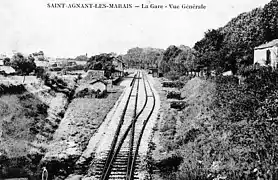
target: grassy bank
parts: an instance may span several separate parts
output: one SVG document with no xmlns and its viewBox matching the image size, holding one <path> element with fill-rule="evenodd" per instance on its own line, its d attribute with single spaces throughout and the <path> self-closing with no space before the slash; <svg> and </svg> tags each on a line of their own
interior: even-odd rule
<svg viewBox="0 0 278 180">
<path fill-rule="evenodd" d="M 0 178 L 19 177 L 28 177 L 31 179 L 36 173 L 42 171 L 38 165 L 46 150 L 48 141 L 51 139 L 61 120 L 67 107 L 69 97 L 61 92 L 57 92 L 44 84 L 34 77 L 32 77 L 34 81 L 26 82 L 26 84 L 21 84 L 18 82 L 13 82 L 5 83 L 12 77 L 7 77 L 0 86 L 0 167 Z"/>
<path fill-rule="evenodd" d="M 251 67 L 243 72 L 245 79 L 242 84 L 238 84 L 238 79 L 231 77 L 218 77 L 208 80 L 192 79 L 186 83 L 185 87 L 181 90 L 186 102 L 186 106 L 182 111 L 178 111 L 171 109 L 166 110 L 158 127 L 159 135 L 159 144 L 162 145 L 158 151 L 163 153 L 158 158 L 154 156 L 154 167 L 160 171 L 164 179 L 211 179 L 219 177 L 227 179 L 254 179 L 259 178 L 277 179 L 277 172 L 276 168 L 278 162 L 275 155 L 278 151 L 277 140 L 278 135 L 277 126 L 278 95 L 277 90 L 277 72 L 267 68 L 259 67 Z"/>
<path fill-rule="evenodd" d="M 75 163 L 81 155 L 87 146 L 91 137 L 96 133 L 99 127 L 104 120 L 107 114 L 114 105 L 120 96 L 122 92 L 122 88 L 116 88 L 113 92 L 109 93 L 105 98 L 96 98 L 90 96 L 82 98 L 76 98 L 70 103 L 66 113 L 54 135 L 53 141 L 51 141 L 46 154 L 42 161 L 42 162 L 47 168 L 49 172 L 50 177 L 53 178 L 63 179 L 76 170 L 76 168 L 83 168 L 81 167 L 75 167 Z M 78 169 L 81 171 L 83 169 Z"/>
<path fill-rule="evenodd" d="M 36 136 L 42 129 L 41 125 L 47 116 L 47 112 L 48 106 L 33 95 L 27 92 L 25 92 L 21 94 L 13 94 L 9 95 L 7 94 L 0 97 L 0 128 L 1 134 L 0 145 L 0 152 L 1 162 L 0 166 L 2 166 L 0 173 L 0 178 L 4 177 L 8 177 L 16 175 L 21 176 L 25 176 L 29 174 L 29 169 L 36 168 L 36 166 L 30 167 L 30 165 L 36 161 L 36 157 L 29 154 L 34 148 L 31 143 L 36 139 Z M 38 155 L 39 157 L 41 152 L 42 154 L 43 149 L 39 149 L 35 148 L 37 152 L 33 155 Z"/>
</svg>

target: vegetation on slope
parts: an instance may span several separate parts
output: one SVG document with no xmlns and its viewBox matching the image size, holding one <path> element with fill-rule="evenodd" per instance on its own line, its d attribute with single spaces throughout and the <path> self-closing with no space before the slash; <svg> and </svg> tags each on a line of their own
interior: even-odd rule
<svg viewBox="0 0 278 180">
<path fill-rule="evenodd" d="M 260 177 L 272 179 L 278 179 L 278 174 L 277 170 L 278 160 L 275 155 L 278 151 L 277 141 L 278 133 L 277 128 L 278 94 L 277 90 L 278 86 L 278 72 L 266 67 L 251 66 L 244 71 L 246 78 L 242 84 L 238 84 L 238 79 L 231 77 L 216 77 L 215 79 L 207 80 L 193 79 L 188 82 L 182 90 L 187 103 L 186 108 L 180 113 L 174 110 L 168 110 L 165 116 L 160 129 L 160 141 L 161 142 L 164 152 L 170 154 L 155 165 L 165 173 L 166 179 L 170 177 L 177 179 L 212 179 L 220 176 L 229 179 L 254 179 Z M 176 163 L 182 157 L 182 161 L 179 166 L 178 171 L 162 163 L 168 159 L 175 157 Z"/>
<path fill-rule="evenodd" d="M 264 8 L 257 8 L 251 11 L 252 12 L 243 13 L 238 16 L 234 18 L 223 27 L 216 29 L 208 30 L 205 34 L 204 38 L 195 44 L 194 48 L 198 53 L 198 60 L 197 64 L 202 67 L 206 67 L 212 70 L 216 70 L 217 72 L 221 72 L 231 70 L 235 73 L 244 66 L 247 66 L 253 63 L 253 51 L 255 47 L 266 42 L 273 40 L 278 38 L 278 24 L 277 22 L 278 16 L 277 12 L 278 8 L 278 0 L 273 0 L 264 6 Z"/>
<path fill-rule="evenodd" d="M 0 84 L 0 154 L 0 178 L 19 177 L 32 177 L 36 172 L 40 170 L 38 166 L 39 162 L 46 150 L 46 143 L 51 139 L 63 116 L 67 104 L 74 92 L 74 82 L 66 82 L 65 80 L 50 76 L 43 72 L 41 72 L 41 77 L 44 81 L 45 84 L 33 83 L 15 85 L 11 83 L 4 84 Z M 43 85 L 48 85 L 51 89 Z"/>
<path fill-rule="evenodd" d="M 93 137 L 97 130 L 104 120 L 107 114 L 114 105 L 118 99 L 122 92 L 119 88 L 116 93 L 110 93 L 107 97 L 99 99 L 97 98 L 75 98 L 69 105 L 68 109 L 57 130 L 45 156 L 42 161 L 49 171 L 49 177 L 52 178 L 60 176 L 61 179 L 63 179 L 72 173 L 77 170 L 83 173 L 87 170 L 88 167 L 92 157 L 91 157 L 81 164 L 75 164 L 78 159 L 86 148 L 89 142 L 91 137 Z"/>
<path fill-rule="evenodd" d="M 0 178 L 15 177 L 24 177 L 33 172 L 30 172 L 30 169 L 36 169 L 37 160 L 41 158 L 41 154 L 45 150 L 35 147 L 35 154 L 31 155 L 30 153 L 34 147 L 31 143 L 35 140 L 38 133 L 43 131 L 43 127 L 44 121 L 47 116 L 47 112 L 48 106 L 37 98 L 31 94 L 27 92 L 23 92 L 18 94 L 7 94 L 0 96 L 0 131 L 1 135 L 0 142 L 1 146 L 0 147 Z"/>
</svg>

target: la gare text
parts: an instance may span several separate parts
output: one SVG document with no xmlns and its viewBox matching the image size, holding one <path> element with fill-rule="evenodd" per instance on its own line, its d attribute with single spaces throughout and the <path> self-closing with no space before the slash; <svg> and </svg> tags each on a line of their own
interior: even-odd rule
<svg viewBox="0 0 278 180">
<path fill-rule="evenodd" d="M 206 6 L 202 4 L 201 5 L 191 4 L 169 4 L 165 5 L 153 4 L 143 4 L 139 5 L 129 4 L 102 4 L 84 3 L 47 3 L 47 8 L 87 8 L 106 9 L 104 8 L 111 9 L 123 8 L 129 9 L 133 8 L 152 9 L 206 9 Z"/>
</svg>

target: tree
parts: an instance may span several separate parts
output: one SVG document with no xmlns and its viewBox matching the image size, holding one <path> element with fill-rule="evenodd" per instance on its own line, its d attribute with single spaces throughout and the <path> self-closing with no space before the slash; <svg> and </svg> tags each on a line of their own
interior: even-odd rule
<svg viewBox="0 0 278 180">
<path fill-rule="evenodd" d="M 85 70 L 90 70 L 88 69 L 97 70 L 104 70 L 104 74 L 106 77 L 110 77 L 112 72 L 114 72 L 115 68 L 113 64 L 113 60 L 115 57 L 110 54 L 102 53 L 104 54 L 101 54 L 90 57 L 86 64 Z"/>
<path fill-rule="evenodd" d="M 80 55 L 76 57 L 75 60 L 78 61 L 87 61 L 88 59 L 86 55 Z"/>
<path fill-rule="evenodd" d="M 194 45 L 194 49 L 198 52 L 198 58 L 199 66 L 203 67 L 207 67 L 210 70 L 215 70 L 220 72 L 223 71 L 223 61 L 224 59 L 219 52 L 223 44 L 224 37 L 224 33 L 223 33 L 218 29 L 219 30 L 211 29 L 213 30 L 209 30 L 205 33 L 205 37 Z"/>
<path fill-rule="evenodd" d="M 140 66 L 141 60 L 141 54 L 143 50 L 142 48 L 137 47 L 135 48 L 129 49 L 126 55 L 124 55 L 124 59 L 125 63 L 127 63 L 129 67 L 135 67 L 135 68 Z"/>
<path fill-rule="evenodd" d="M 6 59 L 5 57 L 3 62 L 5 66 L 9 66 L 10 64 L 10 60 L 11 62 L 10 58 L 6 57 Z"/>
<path fill-rule="evenodd" d="M 35 59 L 31 56 L 25 57 L 20 53 L 16 53 L 12 58 L 11 66 L 17 71 L 17 73 L 24 76 L 23 83 L 25 80 L 25 76 L 28 75 L 35 70 L 36 66 L 35 61 L 34 63 Z"/>
<path fill-rule="evenodd" d="M 44 68 L 42 67 L 36 67 L 35 72 L 35 76 L 36 74 L 37 78 L 39 78 L 43 79 L 45 75 L 45 73 L 46 73 Z"/>
<path fill-rule="evenodd" d="M 261 15 L 262 19 L 262 26 L 264 38 L 265 41 L 270 41 L 278 38 L 278 1 L 276 0 L 272 0 L 272 1 L 264 6 L 263 11 Z"/>
</svg>

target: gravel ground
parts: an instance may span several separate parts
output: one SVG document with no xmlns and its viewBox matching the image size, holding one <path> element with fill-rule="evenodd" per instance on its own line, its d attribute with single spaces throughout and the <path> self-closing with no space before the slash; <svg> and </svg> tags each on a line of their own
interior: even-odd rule
<svg viewBox="0 0 278 180">
<path fill-rule="evenodd" d="M 154 145 L 155 149 L 151 152 L 152 157 L 149 158 L 151 158 L 156 162 L 158 162 L 164 158 L 167 157 L 167 153 L 165 153 L 164 149 L 161 144 L 160 139 L 161 137 L 159 129 L 161 129 L 161 127 L 163 124 L 163 119 L 165 112 L 167 112 L 169 110 L 170 106 L 169 100 L 167 100 L 166 95 L 166 91 L 170 88 L 163 88 L 161 83 L 161 79 L 159 78 L 153 78 L 153 85 L 158 94 L 160 98 L 160 106 L 158 111 L 158 117 L 155 125 L 156 129 L 156 131 L 153 131 L 152 137 L 152 143 L 154 143 Z M 159 180 L 164 179 L 158 174 L 152 174 L 152 178 L 155 180 Z"/>
<path fill-rule="evenodd" d="M 106 116 L 117 100 L 121 94 L 121 91 L 117 91 L 119 92 L 109 94 L 107 98 L 100 99 L 90 98 L 78 98 L 73 100 L 66 111 L 65 115 L 60 124 L 54 135 L 53 140 L 50 142 L 47 153 L 43 159 L 43 162 L 50 163 L 51 165 L 51 161 L 60 162 L 64 162 L 70 159 L 76 161 L 81 155 L 87 146 L 91 137 L 97 132 L 97 130 L 102 123 Z"/>
<path fill-rule="evenodd" d="M 90 142 L 87 147 L 87 148 L 83 153 L 81 157 L 77 162 L 78 166 L 84 166 L 84 163 L 91 159 L 92 158 L 96 157 L 97 158 L 93 160 L 96 161 L 96 159 L 102 159 L 103 156 L 109 149 L 113 138 L 123 110 L 130 91 L 131 87 L 129 86 L 132 79 L 133 78 L 126 78 L 121 84 L 122 86 L 126 86 L 126 87 L 123 94 L 122 95 L 116 103 L 112 110 L 107 114 L 106 118 L 100 127 L 95 135 L 91 138 Z M 92 167 L 90 167 L 89 171 L 89 175 L 91 173 L 92 169 Z"/>
<path fill-rule="evenodd" d="M 146 167 L 146 160 L 149 149 L 149 145 L 153 138 L 154 128 L 156 125 L 158 118 L 159 111 L 161 103 L 160 101 L 160 97 L 158 93 L 154 87 L 155 80 L 154 79 L 151 75 L 147 75 L 147 77 L 153 90 L 155 98 L 155 107 L 153 112 L 146 126 L 141 140 L 139 149 L 138 153 L 138 157 L 140 157 L 141 164 L 139 165 L 140 171 L 139 169 L 138 175 L 141 180 L 147 179 L 147 175 L 148 173 Z M 149 97 L 149 101 L 147 104 L 146 109 L 148 110 L 147 113 L 147 114 L 144 119 L 146 119 L 153 105 L 153 99 Z M 147 88 L 147 92 L 148 96 L 152 96 L 152 94 L 150 90 L 150 88 Z M 149 87 L 148 85 L 146 86 Z"/>
<path fill-rule="evenodd" d="M 170 108 L 170 104 L 166 97 L 166 92 L 163 90 L 162 85 L 160 81 L 160 79 L 156 78 L 154 80 L 154 87 L 158 93 L 160 97 L 161 105 L 159 111 L 159 117 L 157 123 L 157 128 L 160 129 L 160 127 L 163 115 L 164 115 L 164 112 L 168 112 L 166 111 Z M 160 150 L 164 148 L 161 146 L 159 141 L 160 137 L 159 131 L 155 131 L 154 133 L 153 142 L 156 146 L 156 148 L 153 152 L 153 156 L 154 160 L 159 160 L 161 159 L 163 155 Z"/>
</svg>

